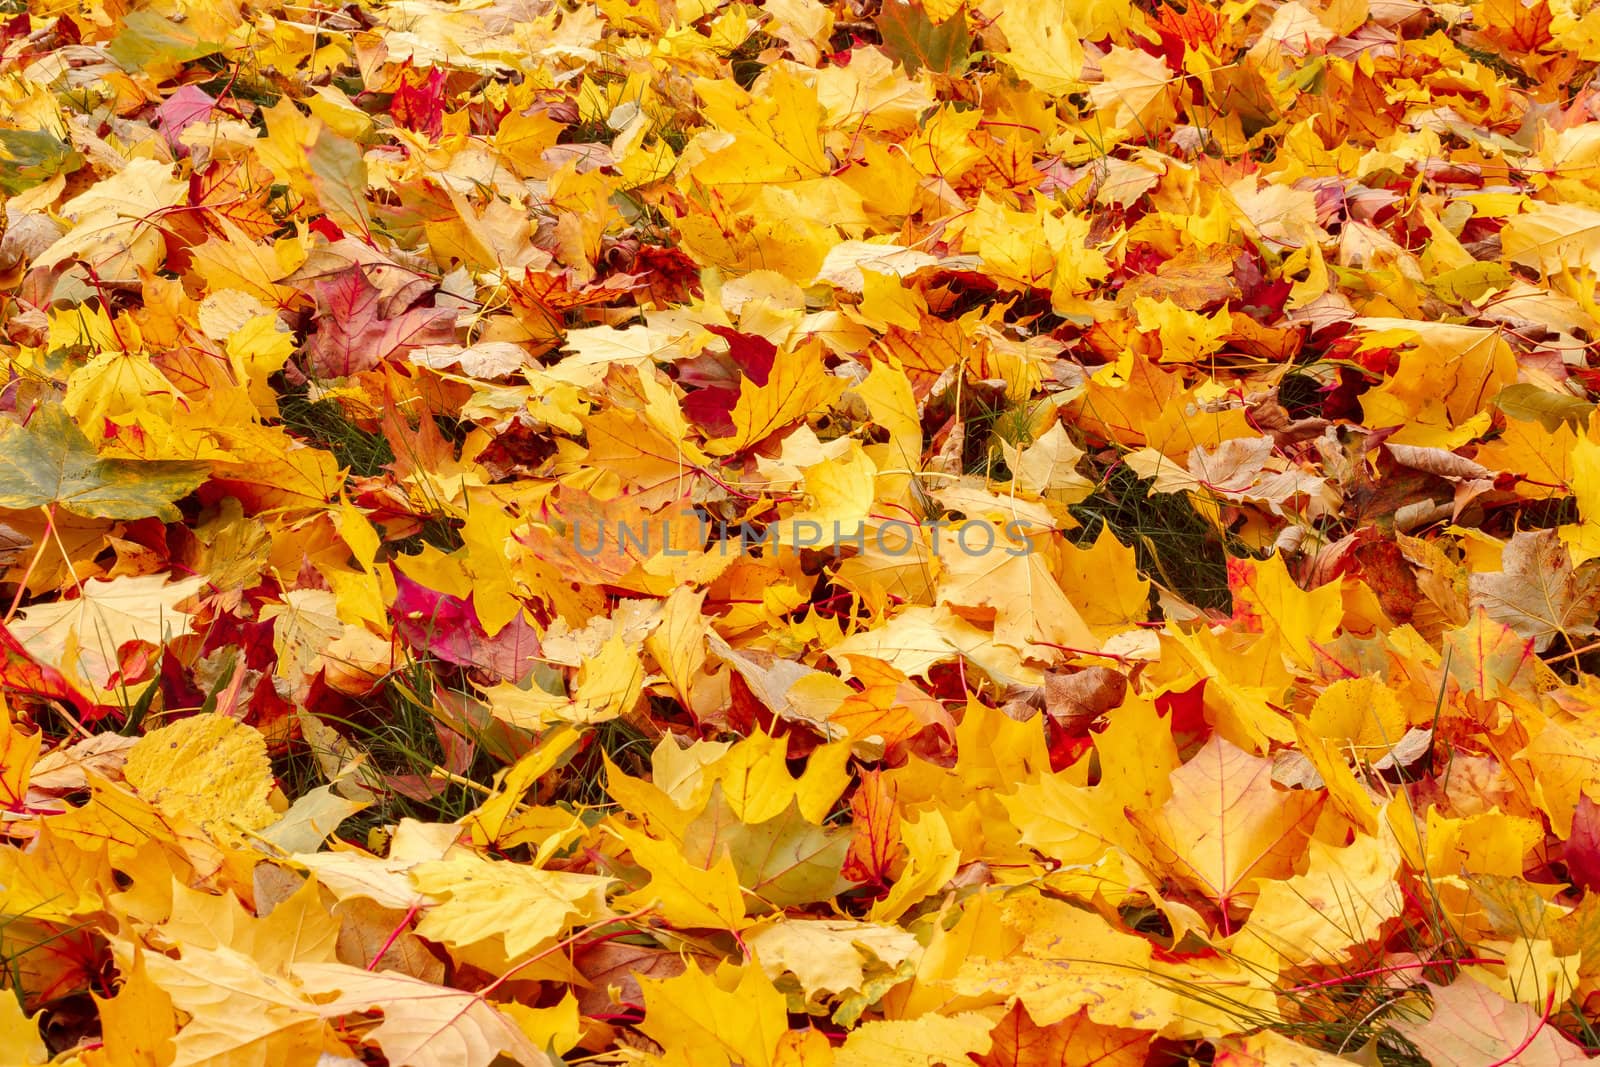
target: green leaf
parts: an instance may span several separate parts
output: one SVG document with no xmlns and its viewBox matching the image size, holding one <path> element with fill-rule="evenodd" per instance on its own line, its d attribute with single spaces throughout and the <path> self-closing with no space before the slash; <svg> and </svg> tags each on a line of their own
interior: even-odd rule
<svg viewBox="0 0 1600 1067">
<path fill-rule="evenodd" d="M 224 44 L 203 41 L 188 28 L 148 11 L 135 11 L 124 16 L 121 30 L 105 50 L 111 59 L 124 69 L 130 71 L 143 70 L 159 64 L 172 66 L 224 51 Z"/>
<path fill-rule="evenodd" d="M 0 423 L 0 508 L 25 510 L 55 503 L 77 515 L 96 518 L 133 519 L 155 516 L 173 522 L 181 516 L 172 502 L 198 487 L 210 472 L 207 463 L 105 459 L 96 455 L 89 441 L 58 403 L 38 407 L 25 425 L 8 422 Z"/>
<path fill-rule="evenodd" d="M 1466 266 L 1446 271 L 1429 280 L 1428 287 L 1445 299 L 1463 303 L 1479 299 L 1486 293 L 1504 288 L 1515 280 L 1510 271 L 1502 264 L 1489 262 L 1476 262 Z"/>
<path fill-rule="evenodd" d="M 1523 421 L 1538 421 L 1547 431 L 1554 432 L 1564 421 L 1576 427 L 1586 423 L 1596 404 L 1569 395 L 1547 391 L 1528 383 L 1517 383 L 1502 389 L 1493 402 L 1508 417 Z"/>
<path fill-rule="evenodd" d="M 685 856 L 708 870 L 725 852 L 731 857 L 743 890 L 763 903 L 778 907 L 793 907 L 827 900 L 850 885 L 840 874 L 851 836 L 849 832 L 819 826 L 807 821 L 794 800 L 782 813 L 754 825 L 740 822 L 724 799 L 720 783 L 715 786 L 703 812 L 685 829 L 683 847 Z"/>
<path fill-rule="evenodd" d="M 324 128 L 307 152 L 307 160 L 319 201 L 340 225 L 356 227 L 363 230 L 371 228 L 365 198 L 368 181 L 367 169 L 362 148 L 354 142 Z"/>
<path fill-rule="evenodd" d="M 969 60 L 971 43 L 963 10 L 959 11 L 941 23 L 934 23 L 919 4 L 900 0 L 885 0 L 877 17 L 877 25 L 885 52 L 893 59 L 903 64 L 908 75 L 914 75 L 923 66 L 937 73 L 953 75 L 964 72 Z"/>
<path fill-rule="evenodd" d="M 69 145 L 44 130 L 16 130 L 0 129 L 0 191 L 13 195 L 43 183 L 60 173 L 70 173 L 83 165 L 83 157 Z"/>
</svg>

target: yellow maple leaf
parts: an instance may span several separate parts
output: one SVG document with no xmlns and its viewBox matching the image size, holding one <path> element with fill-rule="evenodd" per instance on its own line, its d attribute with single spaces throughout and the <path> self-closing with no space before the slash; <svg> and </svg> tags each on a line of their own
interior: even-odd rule
<svg viewBox="0 0 1600 1067">
<path fill-rule="evenodd" d="M 708 1066 L 741 1064 L 747 1067 L 773 1067 L 780 1040 L 788 1029 L 785 997 L 774 988 L 759 966 L 753 963 L 741 967 L 727 966 L 710 975 L 691 965 L 675 979 L 640 979 L 646 1014 L 639 1027 L 643 1033 L 664 1046 L 681 1051 L 696 1050 L 697 1060 Z"/>
<path fill-rule="evenodd" d="M 1264 881 L 1248 922 L 1236 938 L 1262 938 L 1289 964 L 1334 963 L 1382 936 L 1384 924 L 1400 915 L 1405 903 L 1395 879 L 1400 861 L 1400 849 L 1391 840 L 1361 834 L 1346 848 L 1335 848 L 1317 840 L 1309 844 L 1310 859 L 1306 872 L 1287 879 Z"/>
<path fill-rule="evenodd" d="M 1229 930 L 1228 910 L 1238 908 L 1241 896 L 1251 893 L 1253 879 L 1286 877 L 1303 850 L 1322 797 L 1302 791 L 1281 790 L 1272 784 L 1272 762 L 1249 754 L 1215 736 L 1201 750 L 1172 775 L 1172 795 L 1160 809 L 1149 813 L 1132 812 L 1128 817 L 1141 832 L 1157 863 L 1170 875 L 1213 900 L 1223 909 L 1223 931 Z"/>
<path fill-rule="evenodd" d="M 696 867 L 685 859 L 677 842 L 660 841 L 627 827 L 612 827 L 613 831 L 633 856 L 634 861 L 651 874 L 649 885 L 615 900 L 618 907 L 653 907 L 667 923 L 684 928 L 704 928 L 736 931 L 746 926 L 744 895 L 732 860 L 725 852 L 707 869 Z"/>
<path fill-rule="evenodd" d="M 747 379 L 741 380 L 738 398 L 732 412 L 733 434 L 706 442 L 705 451 L 712 456 L 727 456 L 742 450 L 831 403 L 843 390 L 844 383 L 826 374 L 819 347 L 813 344 L 788 353 L 781 353 L 766 384 L 758 386 Z"/>
<path fill-rule="evenodd" d="M 49 1063 L 50 1053 L 38 1031 L 37 1016 L 29 1017 L 15 997 L 7 996 L 0 1005 L 0 1061 L 20 1067 Z"/>
<path fill-rule="evenodd" d="M 572 926 L 591 923 L 610 914 L 605 904 L 605 891 L 610 879 L 598 876 L 536 869 L 522 864 L 493 861 L 474 856 L 461 856 L 420 864 L 410 870 L 412 881 L 420 891 L 437 901 L 425 910 L 417 935 L 457 947 L 493 939 L 503 939 L 507 957 L 514 961 L 552 944 Z"/>
</svg>

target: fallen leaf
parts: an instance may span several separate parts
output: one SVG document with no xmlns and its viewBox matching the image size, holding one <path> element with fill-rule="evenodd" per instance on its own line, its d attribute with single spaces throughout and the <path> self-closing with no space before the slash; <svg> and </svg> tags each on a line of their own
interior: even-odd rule
<svg viewBox="0 0 1600 1067">
<path fill-rule="evenodd" d="M 1468 581 L 1474 605 L 1482 606 L 1492 618 L 1534 642 L 1534 651 L 1542 651 L 1558 638 L 1570 640 L 1600 633 L 1595 624 L 1600 612 L 1600 586 L 1592 579 L 1596 567 L 1589 561 L 1575 569 L 1566 546 L 1553 530 L 1516 532 L 1504 547 L 1501 572 L 1473 574 Z"/>
<path fill-rule="evenodd" d="M 1402 1020 L 1395 1023 L 1396 1028 L 1433 1062 L 1457 1064 L 1467 1067 L 1484 1067 L 1510 1059 L 1531 1064 L 1564 1064 L 1590 1062 L 1591 1057 L 1554 1028 L 1544 1025 L 1538 1012 L 1527 1004 L 1510 1002 L 1470 978 L 1462 977 L 1448 985 L 1426 982 L 1433 1004 L 1432 1011 L 1425 1021 Z"/>
<path fill-rule="evenodd" d="M 257 831 L 272 824 L 278 817 L 267 802 L 273 783 L 265 742 L 258 731 L 226 716 L 212 713 L 192 716 L 145 734 L 130 750 L 123 772 L 128 783 L 146 800 L 175 817 L 192 819 L 224 840 L 240 841 L 244 831 Z"/>
</svg>

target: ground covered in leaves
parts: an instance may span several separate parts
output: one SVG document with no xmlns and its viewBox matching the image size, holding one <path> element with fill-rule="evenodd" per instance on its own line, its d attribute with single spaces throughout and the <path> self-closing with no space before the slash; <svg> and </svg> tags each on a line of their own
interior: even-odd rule
<svg viewBox="0 0 1600 1067">
<path fill-rule="evenodd" d="M 1600 387 L 1600 11 L 1581 0 L 1170 0 L 598 1 L 12 0 L 0 7 L 0 353 L 0 692 L 0 1062 L 100 1065 L 701 1065 L 1569 1064 L 1600 1042 L 1600 419 L 1590 398 Z"/>
</svg>

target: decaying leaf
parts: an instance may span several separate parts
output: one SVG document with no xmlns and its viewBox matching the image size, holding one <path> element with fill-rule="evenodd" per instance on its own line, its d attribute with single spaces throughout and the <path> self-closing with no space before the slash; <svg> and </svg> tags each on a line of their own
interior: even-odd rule
<svg viewBox="0 0 1600 1067">
<path fill-rule="evenodd" d="M 1566 546 L 1554 531 L 1517 532 L 1504 546 L 1501 571 L 1473 574 L 1468 583 L 1475 603 L 1484 607 L 1490 617 L 1507 625 L 1520 635 L 1533 640 L 1536 652 L 1545 650 L 1559 637 L 1573 642 L 1600 632 L 1595 625 L 1600 612 L 1600 570 L 1592 560 L 1574 569 Z"/>
</svg>

